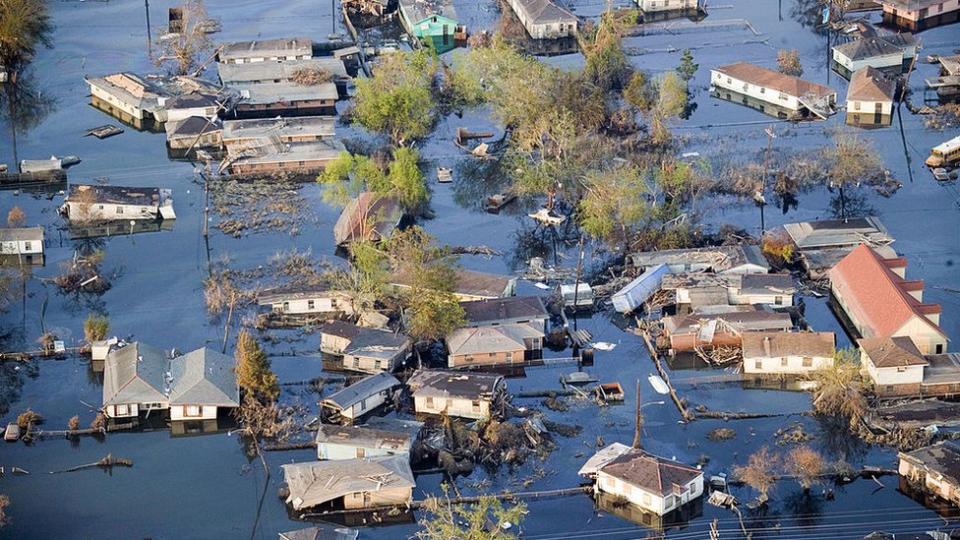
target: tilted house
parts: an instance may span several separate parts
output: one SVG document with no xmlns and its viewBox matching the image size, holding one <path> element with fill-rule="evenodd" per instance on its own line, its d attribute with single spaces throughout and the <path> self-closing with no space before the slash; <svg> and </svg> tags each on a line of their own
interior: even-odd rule
<svg viewBox="0 0 960 540">
<path fill-rule="evenodd" d="M 519 364 L 542 357 L 543 340 L 546 336 L 541 326 L 535 323 L 527 322 L 523 323 L 511 323 L 493 326 L 458 328 L 445 337 L 448 350 L 448 368 L 463 367 Z"/>
<path fill-rule="evenodd" d="M 832 298 L 845 313 L 855 331 L 862 337 L 909 337 L 923 354 L 939 354 L 947 351 L 947 337 L 938 324 L 942 307 L 938 304 L 923 303 L 923 280 L 905 280 L 906 258 L 885 259 L 865 244 L 854 249 L 830 271 Z"/>
<path fill-rule="evenodd" d="M 383 371 L 393 371 L 408 359 L 412 351 L 412 341 L 405 335 L 386 330 L 362 327 L 341 321 L 330 321 L 321 326 L 321 352 L 342 356 L 342 365 L 343 369 L 368 373 L 377 373 Z"/>
<path fill-rule="evenodd" d="M 659 264 L 640 275 L 611 296 L 611 301 L 614 307 L 618 312 L 626 314 L 642 307 L 644 303 L 661 289 L 663 277 L 670 273 L 669 268 L 666 264 Z"/>
<path fill-rule="evenodd" d="M 292 285 L 267 289 L 257 295 L 257 301 L 259 306 L 269 306 L 273 312 L 294 315 L 327 314 L 336 315 L 350 315 L 354 313 L 350 296 L 347 293 L 324 286 L 297 286 Z"/>
<path fill-rule="evenodd" d="M 218 62 L 225 64 L 239 64 L 286 60 L 307 59 L 312 57 L 313 45 L 311 38 L 301 37 L 293 38 L 287 38 L 234 42 L 222 45 L 217 55 Z"/>
<path fill-rule="evenodd" d="M 846 123 L 857 126 L 881 126 L 890 125 L 892 121 L 892 112 L 896 83 L 881 72 L 871 67 L 865 67 L 856 71 L 851 78 L 846 99 L 847 104 Z"/>
<path fill-rule="evenodd" d="M 240 404 L 239 390 L 234 369 L 237 363 L 234 358 L 205 347 L 176 357 L 170 361 L 170 376 L 172 380 L 169 393 L 169 401 L 171 420 L 212 420 L 217 418 L 219 411 L 238 408 Z"/>
<path fill-rule="evenodd" d="M 747 332 L 742 335 L 743 372 L 749 374 L 771 374 L 775 375 L 788 374 L 797 375 L 806 374 L 834 365 L 835 335 L 831 332 L 802 332 L 794 333 L 778 332 L 774 333 L 762 332 Z"/>
<path fill-rule="evenodd" d="M 824 119 L 833 113 L 836 102 L 836 92 L 828 87 L 745 62 L 721 66 L 711 70 L 711 89 L 731 101 L 740 101 L 751 106 L 750 97 L 758 103 L 757 108 L 764 112 L 780 117 L 808 117 L 815 116 Z M 764 104 L 774 107 L 768 111 Z"/>
<path fill-rule="evenodd" d="M 899 452 L 899 462 L 898 471 L 901 477 L 918 487 L 954 505 L 960 505 L 960 445 L 953 441 L 944 441 L 909 452 Z"/>
<path fill-rule="evenodd" d="M 0 228 L 0 255 L 13 261 L 26 264 L 44 264 L 44 227 L 38 226 L 36 227 Z"/>
<path fill-rule="evenodd" d="M 696 468 L 671 460 L 654 455 L 641 449 L 634 449 L 618 443 L 614 443 L 600 451 L 579 470 L 581 475 L 595 478 L 594 489 L 596 494 L 606 493 L 626 499 L 629 503 L 661 516 L 679 509 L 702 496 L 704 489 L 703 472 Z"/>
<path fill-rule="evenodd" d="M 102 410 L 108 418 L 137 417 L 140 413 L 169 409 L 169 396 L 168 358 L 163 350 L 140 342 L 134 342 L 108 352 L 104 365 L 103 404 Z"/>
<path fill-rule="evenodd" d="M 396 455 L 409 456 L 423 426 L 421 422 L 387 419 L 382 419 L 378 424 L 358 426 L 345 426 L 326 424 L 321 424 L 316 435 L 317 453 L 319 460 L 337 460 Z"/>
<path fill-rule="evenodd" d="M 356 241 L 367 240 L 378 241 L 389 237 L 399 224 L 403 216 L 403 210 L 396 199 L 365 191 L 353 199 L 344 207 L 334 227 L 334 237 L 338 246 L 343 246 Z"/>
<path fill-rule="evenodd" d="M 400 381 L 385 371 L 367 377 L 328 396 L 321 403 L 325 411 L 335 418 L 354 420 L 366 414 L 387 402 L 394 389 L 400 385 Z"/>
<path fill-rule="evenodd" d="M 72 224 L 94 221 L 120 220 L 124 221 L 139 220 L 175 219 L 171 190 L 157 188 L 72 184 L 69 188 L 67 196 L 60 210 Z"/>
<path fill-rule="evenodd" d="M 347 509 L 362 509 L 409 504 L 412 499 L 412 491 L 416 484 L 406 456 L 395 455 L 369 458 L 287 464 L 281 466 L 289 494 L 285 500 L 295 511 L 331 504 Z"/>
<path fill-rule="evenodd" d="M 635 253 L 628 255 L 628 261 L 639 270 L 646 272 L 662 264 L 666 265 L 671 273 L 696 272 L 712 271 L 718 274 L 735 274 L 768 273 L 770 266 L 758 245 L 737 245 L 700 248 L 663 250 Z"/>
<path fill-rule="evenodd" d="M 569 11 L 550 0 L 507 0 L 519 20 L 523 24 L 532 39 L 554 39 L 575 36 L 579 25 L 579 19 Z"/>
<path fill-rule="evenodd" d="M 438 370 L 421 370 L 415 372 L 407 382 L 414 399 L 416 413 L 433 414 L 442 414 L 473 419 L 488 419 L 504 398 L 506 388 L 504 376 L 491 374 Z"/>
</svg>

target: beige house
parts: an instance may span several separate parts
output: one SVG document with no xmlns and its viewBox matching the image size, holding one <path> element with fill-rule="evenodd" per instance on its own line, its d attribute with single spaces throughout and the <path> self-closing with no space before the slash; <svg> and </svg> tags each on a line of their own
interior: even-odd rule
<svg viewBox="0 0 960 540">
<path fill-rule="evenodd" d="M 943 441 L 936 444 L 908 452 L 900 452 L 898 471 L 901 477 L 905 479 L 911 484 L 954 505 L 960 505 L 960 447 L 954 441 Z"/>
<path fill-rule="evenodd" d="M 746 62 L 732 64 L 718 67 L 711 70 L 711 89 L 732 102 L 741 97 L 744 104 L 749 104 L 751 99 L 759 103 L 762 112 L 782 117 L 807 117 L 814 116 L 825 118 L 831 114 L 836 103 L 836 92 L 828 87 L 784 74 Z M 768 104 L 774 108 L 767 110 L 763 104 Z"/>
<path fill-rule="evenodd" d="M 236 409 L 241 405 L 235 370 L 236 362 L 234 358 L 205 347 L 174 358 L 170 361 L 169 374 L 171 379 L 169 395 L 170 418 L 174 421 L 205 420 L 216 420 L 220 411 Z"/>
<path fill-rule="evenodd" d="M 272 312 L 293 315 L 312 315 L 317 314 L 350 315 L 354 313 L 351 298 L 347 293 L 321 286 L 286 286 L 269 289 L 259 293 L 257 297 L 258 305 L 263 306 L 269 306 Z"/>
<path fill-rule="evenodd" d="M 104 362 L 102 412 L 109 418 L 119 418 L 136 417 L 140 414 L 155 410 L 165 410 L 169 408 L 169 399 L 167 389 L 169 382 L 167 378 L 168 362 L 167 356 L 163 350 L 140 342 L 134 342 L 110 351 Z"/>
<path fill-rule="evenodd" d="M 432 370 L 417 370 L 407 382 L 414 399 L 415 412 L 426 414 L 445 414 L 464 418 L 477 419 L 488 419 L 503 400 L 506 389 L 505 381 L 503 376 L 493 374 Z"/>
<path fill-rule="evenodd" d="M 860 126 L 883 126 L 890 125 L 892 121 L 892 112 L 896 83 L 887 77 L 880 71 L 872 67 L 865 67 L 856 71 L 851 78 L 846 99 L 846 124 Z"/>
<path fill-rule="evenodd" d="M 764 332 L 748 333 L 742 335 L 743 371 L 748 374 L 765 374 L 778 375 L 785 374 L 798 375 L 808 373 L 834 365 L 835 335 L 831 332 L 772 333 Z"/>
<path fill-rule="evenodd" d="M 875 0 L 882 6 L 884 22 L 914 31 L 942 24 L 947 24 L 960 20 L 960 0 Z"/>
<path fill-rule="evenodd" d="M 281 465 L 288 492 L 285 502 L 296 511 L 332 504 L 348 509 L 362 509 L 409 504 L 412 500 L 412 491 L 416 484 L 406 455 L 392 455 L 379 457 L 287 464 Z"/>
<path fill-rule="evenodd" d="M 542 355 L 543 341 L 545 335 L 541 327 L 536 323 L 527 322 L 484 327 L 462 328 L 455 330 L 446 336 L 448 351 L 448 368 L 473 366 L 522 364 L 528 360 L 539 359 Z"/>
<path fill-rule="evenodd" d="M 352 421 L 365 415 L 387 402 L 396 387 L 400 386 L 400 381 L 393 376 L 386 372 L 380 372 L 360 380 L 323 399 L 321 405 L 328 418 L 335 421 L 345 420 Z"/>
<path fill-rule="evenodd" d="M 218 62 L 225 64 L 237 64 L 304 59 L 312 58 L 313 52 L 312 48 L 313 44 L 311 38 L 301 37 L 272 39 L 236 42 L 225 44 L 221 47 L 217 55 Z"/>
<path fill-rule="evenodd" d="M 898 337 L 864 338 L 859 340 L 862 373 L 873 382 L 875 392 L 878 396 L 885 397 L 913 395 L 919 395 L 924 378 L 924 369 L 929 363 L 910 338 L 905 336 Z"/>
</svg>

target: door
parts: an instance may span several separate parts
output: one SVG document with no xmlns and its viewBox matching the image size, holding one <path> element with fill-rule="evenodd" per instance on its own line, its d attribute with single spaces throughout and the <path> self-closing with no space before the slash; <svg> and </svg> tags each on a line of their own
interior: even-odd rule
<svg viewBox="0 0 960 540">
<path fill-rule="evenodd" d="M 874 123 L 879 125 L 882 121 L 882 103 L 875 103 Z"/>
</svg>

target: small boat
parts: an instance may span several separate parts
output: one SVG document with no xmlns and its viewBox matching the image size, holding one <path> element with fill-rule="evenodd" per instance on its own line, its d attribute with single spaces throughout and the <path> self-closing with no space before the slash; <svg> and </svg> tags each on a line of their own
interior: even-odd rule
<svg viewBox="0 0 960 540">
<path fill-rule="evenodd" d="M 123 129 L 111 124 L 108 124 L 89 129 L 85 136 L 93 135 L 99 139 L 103 139 L 123 133 Z"/>
<path fill-rule="evenodd" d="M 490 213 L 498 213 L 505 206 L 514 200 L 516 196 L 510 193 L 500 193 L 488 197 L 486 203 L 486 211 Z"/>
<path fill-rule="evenodd" d="M 604 383 L 599 385 L 596 390 L 598 397 L 605 401 L 620 401 L 624 400 L 625 394 L 620 382 L 613 382 L 611 383 Z"/>
<path fill-rule="evenodd" d="M 20 428 L 18 424 L 11 422 L 6 427 L 4 435 L 4 440 L 9 442 L 13 442 L 17 441 L 20 437 Z"/>
<path fill-rule="evenodd" d="M 445 167 L 438 167 L 437 172 L 438 183 L 448 183 L 452 182 L 452 169 Z"/>
<path fill-rule="evenodd" d="M 648 378 L 649 382 L 656 392 L 662 395 L 665 395 L 669 393 L 669 389 L 666 383 L 660 376 L 656 375 L 650 374 Z"/>
<path fill-rule="evenodd" d="M 579 385 L 593 383 L 598 381 L 597 377 L 586 372 L 581 371 L 577 371 L 561 376 L 561 382 L 566 385 Z"/>
</svg>

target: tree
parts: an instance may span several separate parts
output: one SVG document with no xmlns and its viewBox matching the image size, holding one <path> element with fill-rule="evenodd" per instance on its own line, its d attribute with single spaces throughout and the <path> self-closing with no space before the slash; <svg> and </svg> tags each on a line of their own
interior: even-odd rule
<svg viewBox="0 0 960 540">
<path fill-rule="evenodd" d="M 381 298 L 387 279 L 386 257 L 373 241 L 362 240 L 351 243 L 350 248 L 352 264 L 348 270 L 334 273 L 332 286 L 336 289 L 345 291 L 349 295 L 354 313 L 360 313 L 373 309 L 377 302 Z"/>
<path fill-rule="evenodd" d="M 235 351 L 236 367 L 236 375 L 238 386 L 257 398 L 273 401 L 279 396 L 280 390 L 277 376 L 272 372 L 268 357 L 250 333 L 244 329 L 239 334 Z"/>
<path fill-rule="evenodd" d="M 50 37 L 53 29 L 47 10 L 47 3 L 42 0 L 0 0 L 0 65 L 8 70 L 12 82 L 16 81 L 17 75 L 26 63 L 32 60 L 39 46 L 52 47 L 52 42 Z"/>
<path fill-rule="evenodd" d="M 318 177 L 318 181 L 325 186 L 323 197 L 328 203 L 338 206 L 345 206 L 350 199 L 354 198 L 364 191 L 369 191 L 394 198 L 399 201 L 406 211 L 412 213 L 427 203 L 429 196 L 425 178 L 418 165 L 419 153 L 416 149 L 403 147 L 393 150 L 393 160 L 387 165 L 385 170 L 370 157 L 342 152 L 325 169 Z"/>
<path fill-rule="evenodd" d="M 389 166 L 386 179 L 389 186 L 389 195 L 394 196 L 406 210 L 410 212 L 424 205 L 429 200 L 429 194 L 424 176 L 418 165 L 419 153 L 415 148 L 397 148 L 393 154 L 393 160 Z"/>
<path fill-rule="evenodd" d="M 7 495 L 0 494 L 0 527 L 2 527 L 8 523 L 9 519 L 6 513 L 6 509 L 10 506 L 10 499 Z"/>
<path fill-rule="evenodd" d="M 578 213 L 581 226 L 585 232 L 596 238 L 613 244 L 619 242 L 628 243 L 636 229 L 646 224 L 653 217 L 653 210 L 651 206 L 652 191 L 645 177 L 645 173 L 634 166 L 626 166 L 604 171 L 597 171 L 589 173 L 584 181 L 585 189 L 584 197 L 580 200 Z"/>
<path fill-rule="evenodd" d="M 824 176 L 830 187 L 839 189 L 841 201 L 841 218 L 846 220 L 846 201 L 844 195 L 844 188 L 874 181 L 883 176 L 882 159 L 870 143 L 849 132 L 838 130 L 833 133 L 834 144 L 821 150 L 821 160 L 825 167 Z"/>
<path fill-rule="evenodd" d="M 863 383 L 861 377 L 857 351 L 853 349 L 841 349 L 836 351 L 833 364 L 811 373 L 811 379 L 816 385 L 813 391 L 813 409 L 818 414 L 828 416 L 838 416 L 848 419 L 852 427 L 860 423 L 868 408 L 868 404 L 863 392 Z"/>
<path fill-rule="evenodd" d="M 7 213 L 7 227 L 14 228 L 21 227 L 25 224 L 26 216 L 23 210 L 19 206 L 15 206 Z"/>
<path fill-rule="evenodd" d="M 667 72 L 660 78 L 657 105 L 658 110 L 666 117 L 678 116 L 682 114 L 688 103 L 687 84 L 678 74 L 671 72 Z"/>
<path fill-rule="evenodd" d="M 105 339 L 109 329 L 109 320 L 106 316 L 90 313 L 84 322 L 84 334 L 87 342 L 99 341 Z"/>
<path fill-rule="evenodd" d="M 699 64 L 695 63 L 693 55 L 690 49 L 683 49 L 681 56 L 681 61 L 676 70 L 681 79 L 685 82 L 689 82 L 694 76 L 699 67 Z"/>
<path fill-rule="evenodd" d="M 777 56 L 778 70 L 784 74 L 798 77 L 803 74 L 803 69 L 800 60 L 799 51 L 795 49 L 791 50 L 783 49 L 779 49 Z"/>
<path fill-rule="evenodd" d="M 442 498 L 430 498 L 426 506 L 431 516 L 420 520 L 421 530 L 417 532 L 416 537 L 421 540 L 497 540 L 517 537 L 512 531 L 520 525 L 527 513 L 526 504 L 519 502 L 508 508 L 504 507 L 500 500 L 492 496 L 481 497 L 476 503 L 467 505 L 454 505 L 446 495 Z"/>
<path fill-rule="evenodd" d="M 630 72 L 630 66 L 621 45 L 621 23 L 613 12 L 608 11 L 602 15 L 592 38 L 578 34 L 581 49 L 585 58 L 584 77 L 605 92 L 615 88 L 622 88 L 626 82 Z"/>
<path fill-rule="evenodd" d="M 174 34 L 162 35 L 159 41 L 160 54 L 156 57 L 155 62 L 158 67 L 170 65 L 170 71 L 177 75 L 187 75 L 197 68 L 203 60 L 203 55 L 208 54 L 212 51 L 213 45 L 207 33 L 210 21 L 203 0 L 187 0 L 179 6 L 182 11 L 182 19 L 180 31 Z"/>
<path fill-rule="evenodd" d="M 791 450 L 785 462 L 788 468 L 788 472 L 796 477 L 798 482 L 805 492 L 818 482 L 824 471 L 825 465 L 823 457 L 815 450 L 807 446 L 800 446 Z"/>
<path fill-rule="evenodd" d="M 454 330 L 464 325 L 465 319 L 465 313 L 456 295 L 449 291 L 426 288 L 421 285 L 416 285 L 408 292 L 406 301 L 409 312 L 407 328 L 409 335 L 417 340 L 424 341 L 431 341 L 440 339 Z"/>
<path fill-rule="evenodd" d="M 651 110 L 656 100 L 656 89 L 651 85 L 649 77 L 645 71 L 635 71 L 631 76 L 624 90 L 624 99 L 631 105 L 635 107 L 642 112 L 647 112 Z"/>
<path fill-rule="evenodd" d="M 355 121 L 368 130 L 387 135 L 394 146 L 405 146 L 428 135 L 436 120 L 436 104 L 431 89 L 437 73 L 437 61 L 428 51 L 421 50 L 414 52 L 384 54 L 371 79 L 357 79 L 356 105 L 354 111 Z"/>
<path fill-rule="evenodd" d="M 779 458 L 764 446 L 750 456 L 746 465 L 736 466 L 733 471 L 735 476 L 760 494 L 759 500 L 766 501 L 771 490 L 776 486 L 776 471 L 779 464 Z"/>
</svg>

